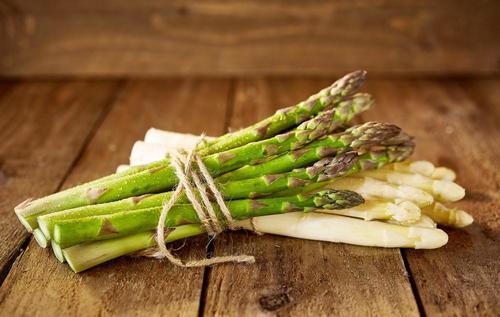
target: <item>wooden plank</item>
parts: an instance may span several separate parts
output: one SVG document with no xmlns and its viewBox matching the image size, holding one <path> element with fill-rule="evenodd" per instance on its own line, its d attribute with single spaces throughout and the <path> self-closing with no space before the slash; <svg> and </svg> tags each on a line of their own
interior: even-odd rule
<svg viewBox="0 0 500 317">
<path fill-rule="evenodd" d="M 113 315 L 126 316 L 197 316 L 204 269 L 182 269 L 164 261 L 140 258 L 123 258 L 79 274 L 73 273 L 67 266 L 60 263 L 46 250 L 42 250 L 32 243 L 26 253 L 14 266 L 0 292 L 0 309 L 5 315 L 72 316 L 78 315 L 89 316 Z M 221 134 L 224 130 L 224 118 L 230 82 L 226 80 L 133 80 L 125 86 L 116 103 L 66 182 L 65 187 L 112 172 L 118 164 L 126 162 L 134 140 L 142 139 L 146 130 L 152 126 L 159 128 L 195 133 Z M 190 242 L 183 250 L 185 255 L 191 250 L 196 257 L 205 256 L 206 237 Z"/>
<path fill-rule="evenodd" d="M 28 82 L 0 82 L 0 146 L 0 228 L 0 242 L 0 264 L 1 280 L 24 242 L 28 237 L 28 233 L 14 215 L 13 207 L 31 195 L 36 196 L 46 195 L 56 190 L 71 167 L 90 134 L 107 110 L 108 103 L 113 99 L 117 83 L 110 81 L 72 81 L 66 82 L 44 81 L 32 81 Z"/>
<path fill-rule="evenodd" d="M 475 218 L 475 224 L 460 230 L 446 230 L 449 235 L 449 243 L 443 248 L 436 250 L 411 250 L 405 251 L 426 315 L 497 316 L 500 311 L 499 280 L 500 236 L 500 206 L 498 166 L 500 165 L 500 150 L 498 146 L 500 131 L 498 124 L 499 100 L 486 96 L 479 98 L 483 103 L 477 103 L 464 92 L 462 83 L 451 82 L 413 81 L 395 82 L 391 80 L 370 85 L 367 89 L 373 93 L 379 102 L 379 106 L 372 118 L 383 119 L 398 123 L 408 131 L 416 136 L 417 148 L 416 157 L 428 159 L 438 164 L 451 167 L 458 172 L 458 180 L 468 191 L 466 198 L 457 204 L 470 212 Z M 497 109 L 496 113 L 490 109 Z"/>
<path fill-rule="evenodd" d="M 465 93 L 467 93 L 468 97 L 473 100 L 477 107 L 481 108 L 483 113 L 488 111 L 488 117 L 491 115 L 497 117 L 496 121 L 500 120 L 500 109 L 498 101 L 500 100 L 500 79 L 490 78 L 488 79 L 465 79 L 457 81 L 460 86 Z"/>
<path fill-rule="evenodd" d="M 92 0 L 63 2 L 57 1 L 10 0 L 0 2 L 0 15 L 3 21 L 0 33 L 0 74 L 13 76 L 77 74 L 93 75 L 254 74 L 333 74 L 364 68 L 373 73 L 394 74 L 482 74 L 499 73 L 500 43 L 497 39 L 500 28 L 500 1 L 481 1 L 479 5 L 473 1 L 391 0 L 375 1 L 286 1 L 277 0 L 227 1 L 223 0 L 199 1 L 124 1 L 120 0 L 104 1 Z"/>
<path fill-rule="evenodd" d="M 418 311 L 400 254 L 398 250 L 368 248 L 287 238 L 267 235 L 262 236 L 241 232 L 234 232 L 218 236 L 215 245 L 215 254 L 250 254 L 256 256 L 257 263 L 253 265 L 221 265 L 210 269 L 205 306 L 206 316 L 221 315 L 264 315 L 269 314 L 307 316 L 332 315 L 339 316 L 364 316 L 368 315 L 391 316 L 418 316 Z M 329 83 L 324 81 L 279 80 L 268 82 L 260 80 L 240 81 L 237 87 L 231 125 L 239 126 L 246 125 L 275 110 L 279 106 L 289 105 L 303 99 Z"/>
</svg>

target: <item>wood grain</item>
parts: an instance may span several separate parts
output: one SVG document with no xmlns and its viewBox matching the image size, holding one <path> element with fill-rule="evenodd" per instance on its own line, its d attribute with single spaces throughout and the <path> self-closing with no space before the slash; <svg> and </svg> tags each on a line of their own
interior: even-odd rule
<svg viewBox="0 0 500 317">
<path fill-rule="evenodd" d="M 60 263 L 46 250 L 42 250 L 32 243 L 29 248 L 14 266 L 0 291 L 0 310 L 4 315 L 71 316 L 197 316 L 203 277 L 203 269 L 181 269 L 165 261 L 140 258 L 123 258 L 79 274 L 73 273 L 67 266 Z M 112 109 L 66 182 L 65 187 L 113 172 L 118 164 L 127 162 L 131 146 L 135 140 L 142 139 L 146 130 L 153 125 L 158 128 L 195 133 L 205 132 L 214 135 L 223 133 L 227 98 L 231 83 L 226 80 L 147 80 L 129 82 L 123 89 Z M 206 238 L 192 240 L 181 252 L 181 256 L 205 256 Z"/>
<path fill-rule="evenodd" d="M 205 302 L 205 316 L 235 316 L 276 315 L 313 316 L 325 315 L 346 316 L 364 316 L 368 315 L 391 316 L 418 316 L 418 311 L 400 254 L 398 250 L 368 248 L 287 238 L 268 235 L 260 236 L 249 233 L 234 232 L 218 236 L 215 245 L 215 254 L 250 254 L 256 257 L 257 263 L 253 265 L 223 265 L 214 267 L 210 271 Z M 324 81 L 304 80 L 278 80 L 269 82 L 261 80 L 239 81 L 235 94 L 235 103 L 230 126 L 243 126 L 255 121 L 262 116 L 270 113 L 280 106 L 291 105 L 303 99 L 329 83 Z M 256 101 L 254 96 L 261 96 Z"/>
<path fill-rule="evenodd" d="M 389 81 L 375 83 L 367 88 L 374 93 L 379 105 L 376 110 L 370 115 L 370 119 L 382 119 L 397 123 L 416 136 L 417 149 L 416 157 L 430 160 L 437 164 L 451 167 L 458 172 L 458 182 L 467 189 L 467 197 L 457 205 L 470 212 L 475 217 L 475 223 L 467 228 L 458 230 L 446 230 L 449 235 L 449 242 L 445 247 L 435 250 L 409 250 L 405 252 L 426 314 L 430 316 L 436 315 L 455 316 L 497 316 L 500 311 L 500 297 L 497 290 L 500 289 L 500 211 L 500 178 L 498 172 L 500 161 L 500 150 L 498 142 L 500 138 L 500 129 L 498 125 L 500 102 L 491 95 L 480 95 L 491 90 L 483 88 L 474 93 L 475 99 L 471 99 L 463 88 L 474 82 Z M 489 86 L 499 88 L 498 82 L 489 81 Z"/>
<path fill-rule="evenodd" d="M 481 109 L 481 113 L 487 113 L 488 117 L 494 116 L 496 122 L 500 121 L 500 79 L 490 78 L 492 79 L 474 79 L 476 80 L 464 79 L 455 81 L 460 87 L 460 88 L 475 105 Z"/>
<path fill-rule="evenodd" d="M 412 0 L 306 1 L 261 0 L 243 1 L 212 0 L 208 1 L 162 1 L 158 0 L 136 1 L 65 1 L 1 0 L 0 8 L 0 74 L 14 76 L 45 75 L 162 75 L 183 74 L 187 75 L 298 74 L 325 74 L 340 73 L 360 68 L 381 74 L 498 74 L 500 69 L 500 42 L 498 38 L 500 27 L 500 2 L 496 1 Z"/>
<path fill-rule="evenodd" d="M 86 142 L 89 135 L 106 112 L 108 103 L 114 96 L 116 85 L 114 81 L 100 82 L 70 81 L 64 82 L 42 81 L 0 83 L 0 228 L 0 242 L 0 263 L 1 281 L 4 277 L 3 273 L 8 267 L 29 235 L 14 215 L 13 208 L 28 197 L 46 195 L 56 191 Z"/>
<path fill-rule="evenodd" d="M 499 285 L 499 196 L 500 182 L 497 168 L 500 164 L 499 131 L 500 106 L 499 102 L 500 80 L 459 80 L 439 81 L 370 79 L 364 90 L 372 93 L 378 102 L 374 109 L 363 115 L 363 119 L 394 122 L 416 137 L 417 147 L 415 157 L 451 167 L 458 171 L 458 180 L 468 191 L 466 199 L 458 205 L 472 213 L 477 221 L 471 226 L 461 230 L 447 230 L 451 241 L 439 250 L 404 250 L 402 259 L 398 250 L 377 249 L 234 232 L 219 236 L 215 244 L 215 254 L 253 254 L 258 262 L 254 265 L 223 265 L 203 270 L 179 269 L 165 262 L 134 258 L 123 258 L 77 275 L 54 259 L 48 250 L 42 250 L 32 242 L 16 261 L 0 289 L 0 316 L 105 315 L 146 316 L 175 315 L 392 315 L 414 316 L 419 314 L 417 303 L 425 315 L 497 316 L 500 310 Z M 269 114 L 279 107 L 290 105 L 329 84 L 329 80 L 287 79 L 257 79 L 237 80 L 233 95 L 230 81 L 205 79 L 165 80 L 129 80 L 118 93 L 116 81 L 54 81 L 0 82 L 0 176 L 1 238 L 0 259 L 7 265 L 27 236 L 12 214 L 12 207 L 28 193 L 39 196 L 56 190 L 73 164 L 75 168 L 63 183 L 66 187 L 109 173 L 120 163 L 126 162 L 133 141 L 142 137 L 149 126 L 193 133 L 221 134 L 226 125 L 238 128 Z M 203 255 L 206 238 L 192 240 L 180 253 L 186 257 Z M 97 125 L 101 126 L 80 156 L 89 134 Z M 108 112 L 108 104 L 117 98 L 102 124 L 100 119 Z M 414 283 L 417 299 L 413 295 L 409 280 Z M 408 263 L 410 272 L 405 271 L 403 259 Z M 234 105 L 227 109 L 228 100 Z M 202 292 L 204 274 L 206 284 Z"/>
</svg>

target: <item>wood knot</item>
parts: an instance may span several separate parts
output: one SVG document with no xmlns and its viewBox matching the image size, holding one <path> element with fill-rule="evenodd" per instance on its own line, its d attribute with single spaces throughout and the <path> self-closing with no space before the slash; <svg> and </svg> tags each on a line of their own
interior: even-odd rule
<svg viewBox="0 0 500 317">
<path fill-rule="evenodd" d="M 288 294 L 286 293 L 277 293 L 279 294 L 275 294 L 263 296 L 259 299 L 259 302 L 262 308 L 269 311 L 274 311 L 280 308 L 289 303 L 290 303 L 290 298 Z"/>
</svg>

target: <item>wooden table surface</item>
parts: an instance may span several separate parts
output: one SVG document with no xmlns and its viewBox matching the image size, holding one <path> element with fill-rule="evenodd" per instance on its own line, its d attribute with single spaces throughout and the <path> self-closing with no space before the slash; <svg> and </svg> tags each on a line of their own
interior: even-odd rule
<svg viewBox="0 0 500 317">
<path fill-rule="evenodd" d="M 163 316 L 262 315 L 419 316 L 498 316 L 500 312 L 500 176 L 500 79 L 429 80 L 369 79 L 364 90 L 374 95 L 378 105 L 362 116 L 362 120 L 382 120 L 396 123 L 416 137 L 417 149 L 414 157 L 450 167 L 458 171 L 458 182 L 467 188 L 467 197 L 459 204 L 475 217 L 474 224 L 462 230 L 446 229 L 450 242 L 439 250 L 409 250 L 370 248 L 239 232 L 222 234 L 210 245 L 204 237 L 188 242 L 180 252 L 184 257 L 204 256 L 206 252 L 217 254 L 245 253 L 255 255 L 258 263 L 251 265 L 223 265 L 205 268 L 181 269 L 165 261 L 140 258 L 122 258 L 77 275 L 53 257 L 49 249 L 41 249 L 18 222 L 12 208 L 28 196 L 41 196 L 113 172 L 118 164 L 127 162 L 129 151 L 134 141 L 142 138 L 149 127 L 214 135 L 249 124 L 273 112 L 279 107 L 293 104 L 329 84 L 332 79 L 306 79 L 294 78 L 204 79 L 38 80 L 0 81 L 0 279 L 0 315 L 5 316 Z"/>
</svg>

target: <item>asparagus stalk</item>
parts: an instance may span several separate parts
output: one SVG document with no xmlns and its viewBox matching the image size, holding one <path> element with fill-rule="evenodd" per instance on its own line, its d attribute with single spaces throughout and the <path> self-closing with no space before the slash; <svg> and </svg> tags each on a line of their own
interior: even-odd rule
<svg viewBox="0 0 500 317">
<path fill-rule="evenodd" d="M 168 156 L 169 150 L 174 149 L 182 149 L 171 146 L 167 146 L 162 144 L 152 143 L 147 143 L 143 141 L 136 141 L 133 146 L 131 152 L 129 160 L 131 165 L 142 165 L 147 164 L 164 159 Z M 187 146 L 185 148 L 189 149 L 190 142 L 186 142 Z"/>
<path fill-rule="evenodd" d="M 267 175 L 251 179 L 229 182 L 218 186 L 223 196 L 227 199 L 250 198 L 254 198 L 267 195 L 271 193 L 291 188 L 296 188 L 315 181 L 329 179 L 342 175 L 345 171 L 349 170 L 356 161 L 357 155 L 355 152 L 348 152 L 333 158 L 324 158 L 308 168 L 297 169 L 288 173 Z M 62 211 L 40 216 L 37 219 L 40 228 L 48 239 L 53 236 L 54 224 L 59 221 L 106 214 L 110 214 L 122 211 L 129 210 L 145 209 L 155 207 L 161 207 L 164 201 L 170 199 L 172 192 L 165 193 L 146 196 L 134 197 L 103 204 L 86 206 Z M 185 196 L 181 196 L 179 203 L 187 203 L 189 202 Z"/>
<path fill-rule="evenodd" d="M 375 197 L 380 199 L 395 200 L 404 200 L 409 201 L 415 204 L 419 207 L 424 207 L 432 204 L 433 198 L 430 194 L 420 189 L 411 186 L 391 184 L 373 179 L 368 177 L 348 177 L 340 179 L 335 179 L 329 182 L 327 182 L 323 188 L 348 190 L 356 191 L 364 197 Z"/>
<path fill-rule="evenodd" d="M 421 208 L 431 205 L 434 200 L 430 194 L 420 189 L 404 185 L 396 185 L 366 177 L 360 177 L 350 176 L 342 178 L 328 181 L 312 183 L 301 188 L 301 192 L 311 192 L 316 190 L 329 189 L 338 189 L 355 191 L 360 194 L 366 199 L 373 199 L 375 198 L 384 200 L 397 201 L 403 200 L 412 202 Z M 281 192 L 272 195 L 279 197 L 292 195 L 292 194 L 296 193 L 296 189 L 292 189 Z"/>
<path fill-rule="evenodd" d="M 119 173 L 124 171 L 130 168 L 130 165 L 126 164 L 122 164 L 118 166 L 116 170 L 116 173 Z"/>
<path fill-rule="evenodd" d="M 83 271 L 116 258 L 142 250 L 156 245 L 155 236 L 155 232 L 147 231 L 131 235 L 113 239 L 94 241 L 89 242 L 73 246 L 62 250 L 63 255 L 72 270 L 76 273 Z M 168 233 L 165 238 L 166 243 L 172 242 L 178 240 L 187 238 L 205 233 L 204 227 L 199 224 L 190 224 L 177 227 Z"/>
<path fill-rule="evenodd" d="M 147 168 L 141 172 L 117 178 L 116 177 L 94 185 L 83 185 L 39 199 L 21 204 L 15 208 L 16 214 L 23 224 L 30 230 L 36 229 L 36 217 L 56 211 L 94 204 L 108 202 L 139 195 L 167 190 L 176 185 L 177 179 L 174 169 L 169 163 L 169 158 L 164 160 L 152 163 L 156 168 Z M 341 125 L 349 121 L 357 112 L 367 109 L 366 98 L 354 98 L 354 99 L 340 103 L 336 109 L 327 111 L 308 121 L 304 122 L 294 130 L 259 142 L 249 143 L 241 147 L 203 157 L 203 161 L 212 176 L 217 176 L 229 171 L 251 163 L 292 150 L 297 149 L 315 140 L 331 133 Z M 353 138 L 363 139 L 363 135 L 356 134 L 364 131 L 363 125 L 353 132 Z"/>
<path fill-rule="evenodd" d="M 320 212 L 346 216 L 363 219 L 367 221 L 374 220 L 379 220 L 394 221 L 400 224 L 412 224 L 421 219 L 421 213 L 420 208 L 411 202 L 407 201 L 402 201 L 394 202 L 379 200 L 367 200 L 365 203 L 348 209 L 332 210 L 323 209 L 317 210 Z"/>
<path fill-rule="evenodd" d="M 436 167 L 431 176 L 434 179 L 440 179 L 444 180 L 453 181 L 456 179 L 456 173 L 451 169 L 444 167 Z"/>
<path fill-rule="evenodd" d="M 422 161 L 409 161 L 399 162 L 391 164 L 386 165 L 383 169 L 391 170 L 408 173 L 417 173 L 426 176 L 431 177 L 431 176 L 435 169 L 434 165 L 430 162 L 421 160 Z"/>
<path fill-rule="evenodd" d="M 403 185 L 407 185 L 422 189 L 433 195 L 436 200 L 446 202 L 453 201 L 457 201 L 461 199 L 465 196 L 465 192 L 464 188 L 453 182 L 449 181 L 437 180 L 418 174 L 392 171 L 384 169 L 364 171 L 359 174 L 359 176 L 364 176 L 386 181 L 393 184 Z"/>
<path fill-rule="evenodd" d="M 66 262 L 65 259 L 63 252 L 63 250 L 60 246 L 60 245 L 55 242 L 56 241 L 51 240 L 51 248 L 56 258 L 62 263 Z"/>
<path fill-rule="evenodd" d="M 431 228 L 437 228 L 437 223 L 433 221 L 430 217 L 424 214 L 421 214 L 420 220 L 419 220 L 413 224 L 413 226 L 417 226 Z"/>
<path fill-rule="evenodd" d="M 305 239 L 346 243 L 358 245 L 395 248 L 431 249 L 440 247 L 447 243 L 449 237 L 443 230 L 409 226 L 402 226 L 376 221 L 365 221 L 348 217 L 318 213 L 294 213 L 279 215 L 271 215 L 251 219 L 251 223 L 257 230 L 262 232 L 287 236 Z"/>
<path fill-rule="evenodd" d="M 337 107 L 341 102 L 353 94 L 360 88 L 364 81 L 366 75 L 366 71 L 357 71 L 346 75 L 328 87 L 324 89 L 295 106 L 279 110 L 273 115 L 253 125 L 238 131 L 215 138 L 207 138 L 206 141 L 198 146 L 197 151 L 200 156 L 204 156 L 225 151 L 231 149 L 239 147 L 249 143 L 266 139 L 297 125 L 315 116 L 322 111 Z M 180 136 L 176 133 L 160 131 L 156 129 L 150 129 L 145 136 L 145 141 L 151 143 L 162 143 L 165 138 L 179 139 L 179 141 L 173 143 L 178 144 L 185 142 L 184 135 Z M 192 135 L 188 135 L 188 141 L 193 147 L 196 143 Z"/>
<path fill-rule="evenodd" d="M 444 167 L 435 167 L 431 162 L 427 161 L 408 161 L 391 164 L 386 166 L 385 169 L 392 170 L 399 172 L 408 173 L 415 173 L 432 178 L 438 180 L 453 181 L 456 179 L 456 175 L 454 171 L 448 168 Z"/>
<path fill-rule="evenodd" d="M 386 222 L 399 225 L 417 227 L 432 228 L 436 228 L 437 224 L 429 217 L 423 214 L 422 213 L 420 217 L 417 221 L 410 223 L 404 222 L 400 222 L 396 220 L 393 219 L 389 220 L 385 220 Z"/>
<path fill-rule="evenodd" d="M 150 128 L 146 133 L 144 139 L 144 143 L 151 144 L 167 145 L 170 148 L 180 149 L 183 148 L 194 148 L 198 142 L 200 137 L 196 135 L 186 133 L 182 133 L 160 130 L 161 129 Z M 216 140 L 216 138 L 208 136 L 204 138 L 208 141 Z"/>
<path fill-rule="evenodd" d="M 447 226 L 455 228 L 461 228 L 469 225 L 473 223 L 473 217 L 465 211 L 455 208 L 449 208 L 440 203 L 437 202 L 427 207 L 422 209 L 422 213 L 430 217 L 432 220 L 441 225 Z"/>
<path fill-rule="evenodd" d="M 33 232 L 33 236 L 35 240 L 40 247 L 45 248 L 48 246 L 48 241 L 46 237 L 43 232 L 39 229 L 35 229 Z"/>
<path fill-rule="evenodd" d="M 238 131 L 224 135 L 211 141 L 206 142 L 208 146 L 197 149 L 200 155 L 206 155 L 221 152 L 231 148 L 235 148 L 245 144 L 269 138 L 287 129 L 303 122 L 322 111 L 326 110 L 332 107 L 337 103 L 357 91 L 362 84 L 366 75 L 366 71 L 357 71 L 346 75 L 330 86 L 311 96 L 305 101 L 301 102 L 295 106 L 279 110 L 273 115 L 253 125 Z"/>
<path fill-rule="evenodd" d="M 87 241 L 112 238 L 131 234 L 142 231 L 152 230 L 157 226 L 162 207 L 123 211 L 111 214 L 58 221 L 54 225 L 53 237 L 55 242 L 64 248 Z M 238 220 L 265 215 L 295 211 L 307 211 L 313 208 L 323 208 L 334 209 L 351 208 L 364 202 L 360 195 L 350 191 L 332 191 L 323 191 L 306 196 L 300 195 L 289 197 L 258 199 L 235 200 L 226 202 L 233 218 Z M 189 204 L 175 204 L 169 212 L 165 223 L 165 227 L 173 227 L 188 223 L 200 223 L 194 207 Z M 214 209 L 218 217 L 222 220 L 220 208 L 214 203 Z"/>
<path fill-rule="evenodd" d="M 375 221 L 366 221 L 340 216 L 316 213 L 291 212 L 284 214 L 265 216 L 239 221 L 238 226 L 252 230 L 252 224 L 257 232 L 275 234 L 305 239 L 347 243 L 366 246 L 390 247 L 399 248 L 404 247 L 426 249 L 437 248 L 445 244 L 448 238 L 445 232 L 438 229 L 401 226 Z M 118 238 L 88 242 L 63 249 L 64 256 L 73 271 L 80 272 L 116 258 L 151 247 L 156 244 L 154 231 L 147 231 L 127 236 Z M 166 235 L 166 243 L 204 233 L 203 227 L 198 224 L 190 224 L 176 227 Z"/>
</svg>

